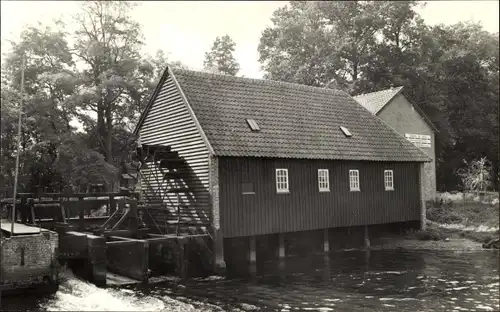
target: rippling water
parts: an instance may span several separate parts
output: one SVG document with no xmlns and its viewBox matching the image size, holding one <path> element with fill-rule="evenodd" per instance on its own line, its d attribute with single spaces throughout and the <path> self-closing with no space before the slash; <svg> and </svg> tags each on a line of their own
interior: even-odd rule
<svg viewBox="0 0 500 312">
<path fill-rule="evenodd" d="M 73 277 L 64 282 L 57 293 L 50 297 L 23 297 L 2 299 L 2 310 L 91 311 L 229 311 L 233 310 L 290 311 L 500 311 L 499 294 L 499 254 L 495 251 L 456 252 L 452 251 L 406 251 L 401 249 L 392 251 L 382 250 L 369 252 L 357 251 L 330 253 L 329 257 L 313 256 L 306 258 L 293 258 L 281 263 L 259 263 L 256 275 L 238 274 L 225 278 L 213 277 L 182 282 L 172 279 L 146 286 L 115 289 L 101 289 Z"/>
</svg>

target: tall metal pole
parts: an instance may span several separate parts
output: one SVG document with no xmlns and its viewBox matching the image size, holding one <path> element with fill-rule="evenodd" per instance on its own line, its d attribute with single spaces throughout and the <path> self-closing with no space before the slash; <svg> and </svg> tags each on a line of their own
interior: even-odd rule
<svg viewBox="0 0 500 312">
<path fill-rule="evenodd" d="M 24 91 L 24 73 L 25 57 L 23 53 L 22 57 L 21 68 L 21 81 L 20 96 L 19 107 L 18 126 L 18 130 L 17 137 L 18 135 L 16 162 L 14 181 L 13 199 L 12 216 L 11 231 L 11 235 L 15 234 L 14 233 L 14 226 L 16 219 L 16 207 L 17 187 L 19 168 L 20 149 L 21 145 L 21 133 L 22 111 Z"/>
</svg>

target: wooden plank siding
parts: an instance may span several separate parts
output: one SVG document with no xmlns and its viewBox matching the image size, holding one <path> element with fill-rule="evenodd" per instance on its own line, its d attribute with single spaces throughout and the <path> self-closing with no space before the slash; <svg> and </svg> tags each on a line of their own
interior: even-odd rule
<svg viewBox="0 0 500 312">
<path fill-rule="evenodd" d="M 139 131 L 142 143 L 145 144 L 170 146 L 172 151 L 176 151 L 181 159 L 185 160 L 185 164 L 180 164 L 176 169 L 181 172 L 180 179 L 163 180 L 163 175 L 158 167 L 152 163 L 147 163 L 147 168 L 141 168 L 141 185 L 145 199 L 152 198 L 163 199 L 164 204 L 162 208 L 158 209 L 159 204 L 149 210 L 159 225 L 163 225 L 167 216 L 166 210 L 170 210 L 170 217 L 175 216 L 177 203 L 176 194 L 167 194 L 166 189 L 176 186 L 189 188 L 190 192 L 186 194 L 180 193 L 180 203 L 190 205 L 186 212 L 204 221 L 210 220 L 209 187 L 209 152 L 195 123 L 172 77 L 167 77 L 151 107 Z"/>
<path fill-rule="evenodd" d="M 225 237 L 232 237 L 311 230 L 325 228 L 340 227 L 419 220 L 419 190 L 418 163 L 399 163 L 279 159 L 221 157 L 219 163 L 221 228 Z M 275 168 L 288 168 L 290 194 L 277 194 L 276 189 Z M 319 192 L 318 181 L 318 169 L 329 169 L 330 192 Z M 361 192 L 350 192 L 349 187 L 349 169 L 359 169 Z M 394 171 L 394 191 L 384 191 L 384 172 L 387 168 Z M 254 182 L 254 195 L 242 194 L 242 182 Z"/>
</svg>

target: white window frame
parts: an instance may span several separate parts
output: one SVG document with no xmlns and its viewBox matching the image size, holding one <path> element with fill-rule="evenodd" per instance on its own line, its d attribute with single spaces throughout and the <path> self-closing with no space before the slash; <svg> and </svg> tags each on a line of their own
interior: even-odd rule
<svg viewBox="0 0 500 312">
<path fill-rule="evenodd" d="M 327 169 L 318 169 L 318 182 L 319 192 L 330 192 L 329 177 L 329 170 Z"/>
<path fill-rule="evenodd" d="M 277 168 L 276 171 L 276 187 L 277 193 L 289 193 L 289 186 L 288 169 L 284 168 Z"/>
<path fill-rule="evenodd" d="M 384 186 L 386 191 L 393 191 L 394 189 L 394 177 L 393 170 L 384 170 Z"/>
<path fill-rule="evenodd" d="M 359 171 L 360 170 L 354 169 L 350 169 L 349 172 L 349 181 L 350 191 L 360 191 Z"/>
</svg>

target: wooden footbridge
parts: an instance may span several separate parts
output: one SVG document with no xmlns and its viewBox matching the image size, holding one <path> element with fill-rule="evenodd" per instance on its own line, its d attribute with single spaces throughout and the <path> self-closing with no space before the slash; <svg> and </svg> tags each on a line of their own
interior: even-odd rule
<svg viewBox="0 0 500 312">
<path fill-rule="evenodd" d="M 140 146 L 135 154 L 133 162 L 123 165 L 121 190 L 117 192 L 74 193 L 68 190 L 57 193 L 18 193 L 16 200 L 16 221 L 13 234 L 10 229 L 10 223 L 1 229 L 13 236 L 21 233 L 24 229 L 44 228 L 56 231 L 59 235 L 59 259 L 99 285 L 114 284 L 118 280 L 115 276 L 123 276 L 122 280 L 146 282 L 150 276 L 169 274 L 175 274 L 185 277 L 191 274 L 211 273 L 212 269 L 212 239 L 210 233 L 211 220 L 206 211 L 193 208 L 189 200 L 190 189 L 182 183 L 182 171 L 176 169 L 184 161 L 167 146 Z M 13 198 L 1 200 L 2 207 L 12 206 Z"/>
</svg>

